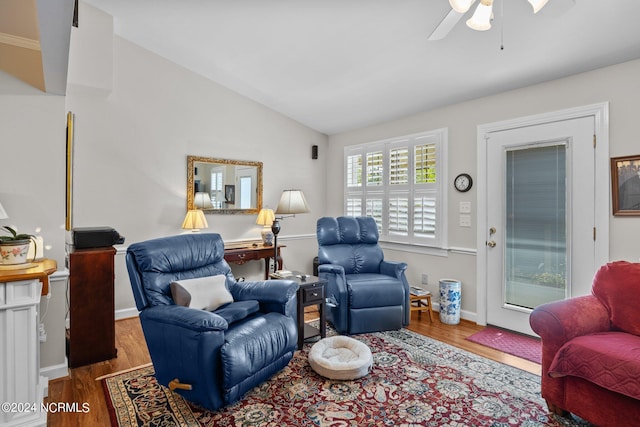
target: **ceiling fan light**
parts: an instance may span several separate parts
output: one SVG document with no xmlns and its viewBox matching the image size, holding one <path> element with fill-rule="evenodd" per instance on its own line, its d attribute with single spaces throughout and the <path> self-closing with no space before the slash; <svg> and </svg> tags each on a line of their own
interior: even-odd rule
<svg viewBox="0 0 640 427">
<path fill-rule="evenodd" d="M 482 0 L 480 4 L 477 7 L 473 15 L 470 19 L 466 21 L 468 27 L 478 31 L 485 31 L 490 29 L 491 27 L 492 7 L 493 1 Z"/>
<path fill-rule="evenodd" d="M 532 5 L 534 14 L 538 12 L 547 4 L 548 0 L 528 0 L 528 2 Z"/>
<path fill-rule="evenodd" d="M 476 0 L 449 0 L 450 5 L 452 9 L 459 13 L 465 13 L 468 11 L 475 1 Z"/>
</svg>

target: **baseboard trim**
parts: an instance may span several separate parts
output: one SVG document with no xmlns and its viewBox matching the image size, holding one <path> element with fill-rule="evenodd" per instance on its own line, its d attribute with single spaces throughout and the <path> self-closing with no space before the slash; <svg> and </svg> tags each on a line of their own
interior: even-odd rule
<svg viewBox="0 0 640 427">
<path fill-rule="evenodd" d="M 40 375 L 47 378 L 49 380 L 51 380 L 63 377 L 68 376 L 68 367 L 65 358 L 65 363 L 40 368 Z"/>
<path fill-rule="evenodd" d="M 117 320 L 134 317 L 138 317 L 139 313 L 136 307 L 131 307 L 133 308 L 130 308 L 115 310 L 115 320 Z"/>
<path fill-rule="evenodd" d="M 466 310 L 461 310 L 461 314 L 460 315 L 461 319 L 464 319 L 472 322 L 477 323 L 477 313 L 468 311 Z M 440 310 L 440 304 L 436 302 L 432 302 L 432 309 L 435 311 L 439 312 Z"/>
</svg>

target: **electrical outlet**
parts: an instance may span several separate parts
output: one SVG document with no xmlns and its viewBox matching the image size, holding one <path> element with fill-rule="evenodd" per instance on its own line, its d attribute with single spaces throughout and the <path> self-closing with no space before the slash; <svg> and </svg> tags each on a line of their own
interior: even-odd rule
<svg viewBox="0 0 640 427">
<path fill-rule="evenodd" d="M 469 201 L 460 201 L 459 204 L 459 213 L 471 213 L 471 202 Z"/>
<path fill-rule="evenodd" d="M 424 273 L 422 273 L 421 282 L 421 284 L 426 285 L 428 284 L 428 274 Z"/>
<path fill-rule="evenodd" d="M 459 226 L 462 227 L 471 227 L 471 216 L 469 215 L 459 215 Z"/>
</svg>

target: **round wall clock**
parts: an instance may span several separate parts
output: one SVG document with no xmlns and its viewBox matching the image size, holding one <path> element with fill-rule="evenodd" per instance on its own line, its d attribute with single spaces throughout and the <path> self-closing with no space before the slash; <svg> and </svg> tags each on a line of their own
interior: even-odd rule
<svg viewBox="0 0 640 427">
<path fill-rule="evenodd" d="M 470 190 L 473 184 L 473 181 L 470 175 L 465 173 L 461 173 L 456 177 L 454 181 L 454 185 L 455 189 L 461 192 L 466 192 Z"/>
</svg>

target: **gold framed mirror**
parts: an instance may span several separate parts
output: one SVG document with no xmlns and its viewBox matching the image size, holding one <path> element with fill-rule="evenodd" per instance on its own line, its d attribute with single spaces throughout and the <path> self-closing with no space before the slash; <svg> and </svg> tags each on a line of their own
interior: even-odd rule
<svg viewBox="0 0 640 427">
<path fill-rule="evenodd" d="M 262 178 L 262 162 L 244 161 L 194 156 L 187 156 L 187 210 L 200 209 L 206 214 L 257 214 L 262 207 L 262 193 L 263 189 Z"/>
</svg>

